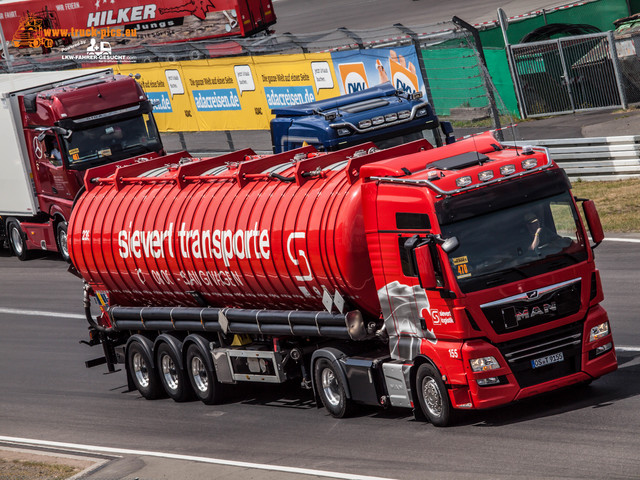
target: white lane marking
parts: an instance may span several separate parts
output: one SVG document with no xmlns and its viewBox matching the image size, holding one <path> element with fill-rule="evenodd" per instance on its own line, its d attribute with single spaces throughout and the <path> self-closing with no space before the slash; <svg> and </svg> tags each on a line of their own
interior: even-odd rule
<svg viewBox="0 0 640 480">
<path fill-rule="evenodd" d="M 621 352 L 640 352 L 640 347 L 630 346 L 622 346 L 616 345 L 615 348 L 616 351 Z"/>
<path fill-rule="evenodd" d="M 630 238 L 611 238 L 605 237 L 604 241 L 628 242 L 626 243 L 640 243 L 640 239 Z"/>
<path fill-rule="evenodd" d="M 279 466 L 226 460 L 195 456 L 175 454 L 160 452 L 135 450 L 88 445 L 68 443 L 21 438 L 0 436 L 0 441 L 17 444 L 28 445 L 42 446 L 54 448 L 69 449 L 101 453 L 124 455 L 131 455 L 155 457 L 176 460 L 190 461 L 228 466 L 265 470 L 304 475 L 312 475 L 331 478 L 336 478 L 350 480 L 393 480 L 388 478 L 349 474 L 293 467 Z"/>
<path fill-rule="evenodd" d="M 87 316 L 79 314 L 63 313 L 31 310 L 27 310 L 8 308 L 0 308 L 0 313 L 13 314 L 19 315 L 42 316 L 55 317 L 64 318 L 68 318 L 85 319 Z"/>
</svg>

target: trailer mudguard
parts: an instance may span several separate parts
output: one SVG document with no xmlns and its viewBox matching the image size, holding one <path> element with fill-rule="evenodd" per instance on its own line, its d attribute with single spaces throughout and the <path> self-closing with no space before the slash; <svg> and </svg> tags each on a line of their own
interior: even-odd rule
<svg viewBox="0 0 640 480">
<path fill-rule="evenodd" d="M 195 344 L 204 352 L 210 353 L 203 358 L 207 364 L 207 366 L 211 371 L 215 371 L 215 368 L 209 346 L 210 342 L 205 338 L 200 335 L 196 334 L 190 334 L 184 339 L 183 344 L 183 350 L 185 353 L 190 344 Z"/>
<path fill-rule="evenodd" d="M 153 347 L 153 351 L 156 351 L 160 344 L 165 343 L 170 347 L 176 358 L 178 362 L 178 367 L 183 370 L 184 364 L 183 358 L 182 349 L 183 342 L 178 339 L 172 335 L 163 333 L 158 336 L 155 340 Z"/>
</svg>

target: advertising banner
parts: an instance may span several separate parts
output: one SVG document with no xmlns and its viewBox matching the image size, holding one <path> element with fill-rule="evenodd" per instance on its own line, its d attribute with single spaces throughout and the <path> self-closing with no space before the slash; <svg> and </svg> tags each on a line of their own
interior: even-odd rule
<svg viewBox="0 0 640 480">
<path fill-rule="evenodd" d="M 140 64 L 113 65 L 114 72 L 126 75 L 140 75 L 138 81 L 142 86 L 151 102 L 154 106 L 153 111 L 159 130 L 164 132 L 199 131 L 199 126 L 194 114 L 193 104 L 188 94 L 184 75 L 180 63 L 142 63 Z"/>
<path fill-rule="evenodd" d="M 339 89 L 341 94 L 353 93 L 386 82 L 391 82 L 396 88 L 409 92 L 421 91 L 426 94 L 424 83 L 420 70 L 416 50 L 412 45 L 393 49 L 374 49 L 333 52 L 331 56 L 334 69 L 338 78 Z"/>
<path fill-rule="evenodd" d="M 268 130 L 272 108 L 284 107 L 336 96 L 340 94 L 329 54 L 300 54 L 257 57 L 244 57 L 165 63 L 126 64 L 113 66 L 115 72 L 123 74 L 140 74 L 140 82 L 154 105 L 154 113 L 160 130 L 168 132 L 189 131 Z"/>
<path fill-rule="evenodd" d="M 330 54 L 319 54 L 302 54 L 282 56 L 273 56 L 255 57 L 256 67 L 259 73 L 259 85 L 263 93 L 268 109 L 278 108 L 311 102 L 340 95 L 330 64 Z"/>
</svg>

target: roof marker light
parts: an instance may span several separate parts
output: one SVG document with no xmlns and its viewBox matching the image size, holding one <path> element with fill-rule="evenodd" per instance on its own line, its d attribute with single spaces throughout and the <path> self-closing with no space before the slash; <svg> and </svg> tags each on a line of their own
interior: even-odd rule
<svg viewBox="0 0 640 480">
<path fill-rule="evenodd" d="M 537 165 L 537 159 L 535 158 L 529 158 L 524 160 L 523 160 L 521 164 L 523 169 L 528 170 L 536 167 Z"/>
<path fill-rule="evenodd" d="M 366 129 L 371 127 L 372 126 L 372 122 L 370 119 L 366 119 L 359 122 L 358 125 L 360 129 Z"/>
<path fill-rule="evenodd" d="M 372 122 L 373 125 L 375 126 L 380 125 L 384 123 L 384 117 L 382 116 L 375 116 L 377 117 L 373 117 Z"/>
</svg>

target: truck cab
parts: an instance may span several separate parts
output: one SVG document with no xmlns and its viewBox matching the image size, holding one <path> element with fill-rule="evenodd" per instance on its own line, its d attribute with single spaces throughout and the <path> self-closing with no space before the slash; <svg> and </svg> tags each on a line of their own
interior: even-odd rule
<svg viewBox="0 0 640 480">
<path fill-rule="evenodd" d="M 441 146 L 443 142 L 438 127 L 443 131 L 446 145 L 454 142 L 453 130 L 449 122 L 440 122 L 432 107 L 422 96 L 422 92 L 408 93 L 398 90 L 388 82 L 368 89 L 334 98 L 293 106 L 271 109 L 275 117 L 271 122 L 272 146 L 275 154 L 310 144 L 320 151 L 333 151 L 371 141 L 379 148 L 387 148 L 423 138 L 427 138 L 433 146 Z"/>
<path fill-rule="evenodd" d="M 152 114 L 152 107 L 141 87 L 133 78 L 113 74 L 108 69 L 94 74 L 84 75 L 77 72 L 69 72 L 65 80 L 54 82 L 43 77 L 39 80 L 32 74 L 8 74 L 6 86 L 13 80 L 19 85 L 21 77 L 26 75 L 22 90 L 6 91 L 3 99 L 8 108 L 6 136 L 9 142 L 12 170 L 15 180 L 10 190 L 1 195 L 0 211 L 7 241 L 18 258 L 26 259 L 32 249 L 58 251 L 67 259 L 66 230 L 74 199 L 82 186 L 85 169 L 138 157 L 154 157 L 165 152 Z M 12 194 L 23 201 L 16 201 Z M 8 127 L 15 132 L 14 137 Z"/>
</svg>

